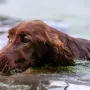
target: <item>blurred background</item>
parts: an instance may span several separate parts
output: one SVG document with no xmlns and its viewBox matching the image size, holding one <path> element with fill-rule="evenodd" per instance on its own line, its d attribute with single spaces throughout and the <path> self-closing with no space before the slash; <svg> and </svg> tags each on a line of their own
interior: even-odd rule
<svg viewBox="0 0 90 90">
<path fill-rule="evenodd" d="M 9 16 L 7 17 L 13 18 L 17 20 L 25 20 L 40 19 L 47 20 L 48 23 L 53 24 L 53 26 L 60 27 L 65 29 L 65 31 L 71 35 L 76 37 L 80 37 L 88 39 L 90 39 L 89 35 L 90 31 L 90 0 L 37 0 L 39 1 L 33 0 L 0 0 L 0 15 L 5 16 Z M 58 24 L 55 24 L 56 23 Z"/>
</svg>

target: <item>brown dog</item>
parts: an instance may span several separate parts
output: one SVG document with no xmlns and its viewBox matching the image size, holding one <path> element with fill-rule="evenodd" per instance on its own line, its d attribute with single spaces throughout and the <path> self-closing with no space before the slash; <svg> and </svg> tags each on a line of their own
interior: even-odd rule
<svg viewBox="0 0 90 90">
<path fill-rule="evenodd" d="M 53 28 L 49 26 L 43 22 L 39 20 L 33 20 L 35 21 L 27 22 L 23 22 L 16 26 L 10 29 L 9 32 L 8 38 L 9 38 L 8 44 L 1 50 L 0 55 L 0 71 L 3 73 L 8 73 L 13 70 L 16 70 L 17 73 L 19 70 L 24 71 L 31 66 L 36 67 L 38 67 L 44 64 L 51 63 L 51 64 L 60 65 L 74 65 L 74 59 L 76 58 L 81 59 L 85 59 L 90 60 L 90 41 L 78 38 L 74 38 Z"/>
</svg>

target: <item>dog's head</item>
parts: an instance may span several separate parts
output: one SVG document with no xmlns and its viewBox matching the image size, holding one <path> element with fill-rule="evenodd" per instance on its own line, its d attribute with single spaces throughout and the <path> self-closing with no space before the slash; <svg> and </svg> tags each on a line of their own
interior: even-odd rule
<svg viewBox="0 0 90 90">
<path fill-rule="evenodd" d="M 43 23 L 39 20 L 34 20 L 36 21 L 27 22 L 23 22 L 16 26 L 10 29 L 8 33 L 8 40 L 9 38 L 7 45 L 1 50 L 0 55 L 0 70 L 5 73 L 7 73 L 13 70 L 17 71 L 16 72 L 20 71 L 24 71 L 25 70 L 30 66 L 38 66 L 40 61 L 39 60 L 45 52 L 44 45 L 46 41 L 46 33 L 50 32 L 49 31 L 49 27 Z"/>
<path fill-rule="evenodd" d="M 71 62 L 72 56 L 70 52 L 65 49 L 62 42 L 58 39 L 58 34 L 53 33 L 48 25 L 39 20 L 33 20 L 35 21 L 27 22 L 23 22 L 16 26 L 10 29 L 8 33 L 8 37 L 9 39 L 7 45 L 1 50 L 0 55 L 0 71 L 3 73 L 12 73 L 12 71 L 19 72 L 25 71 L 28 67 L 33 66 L 39 66 L 43 64 L 51 62 L 57 58 L 63 59 L 60 64 L 67 63 L 67 61 Z M 58 63 L 60 63 L 60 60 L 55 61 Z M 64 59 L 65 61 L 65 62 L 63 61 Z"/>
</svg>

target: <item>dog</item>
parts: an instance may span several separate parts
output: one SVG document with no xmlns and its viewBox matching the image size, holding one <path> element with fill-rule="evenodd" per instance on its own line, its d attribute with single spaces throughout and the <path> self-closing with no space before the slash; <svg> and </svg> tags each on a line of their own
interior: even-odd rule
<svg viewBox="0 0 90 90">
<path fill-rule="evenodd" d="M 62 32 L 51 27 L 43 22 L 44 21 L 38 20 L 34 20 L 32 21 L 28 21 L 22 22 L 19 24 L 10 29 L 8 33 L 8 39 L 9 39 L 7 44 L 0 52 L 0 71 L 7 74 L 8 73 L 10 74 L 11 71 L 15 70 L 15 72 L 23 72 L 30 67 L 39 67 L 42 65 L 50 63 L 54 65 L 75 65 L 75 61 L 76 59 L 80 59 L 84 60 L 85 59 L 90 60 L 90 41 L 88 40 L 83 39 L 79 38 L 75 38 L 68 35 Z"/>
</svg>

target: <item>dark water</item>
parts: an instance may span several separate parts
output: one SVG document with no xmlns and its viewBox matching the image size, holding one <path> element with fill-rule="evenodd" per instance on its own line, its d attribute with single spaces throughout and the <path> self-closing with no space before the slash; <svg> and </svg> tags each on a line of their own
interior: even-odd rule
<svg viewBox="0 0 90 90">
<path fill-rule="evenodd" d="M 62 67 L 61 66 L 57 67 L 49 67 L 45 66 L 44 68 L 35 69 L 37 68 L 32 69 L 34 68 L 30 68 L 25 72 L 20 74 L 9 76 L 0 76 L 0 90 L 83 90 L 87 89 L 85 90 L 90 90 L 90 62 L 86 61 L 81 61 L 83 60 L 79 61 L 77 59 L 76 66 L 72 66 Z M 0 20 L 0 49 L 6 45 L 8 39 L 7 38 L 7 33 L 9 29 L 10 28 L 20 22 L 20 21 L 14 19 L 3 17 L 1 17 Z M 59 29 L 57 30 L 61 29 L 64 32 L 69 34 L 69 28 L 68 24 L 62 21 L 46 20 L 43 21 L 45 22 L 51 26 L 54 26 L 52 27 Z"/>
</svg>

